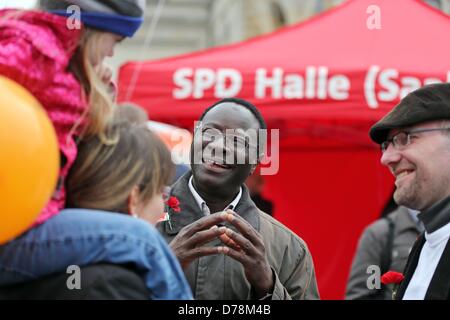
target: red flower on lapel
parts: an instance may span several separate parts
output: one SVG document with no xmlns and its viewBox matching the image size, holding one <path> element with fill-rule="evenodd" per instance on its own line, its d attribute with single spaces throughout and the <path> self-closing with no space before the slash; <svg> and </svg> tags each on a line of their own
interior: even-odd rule
<svg viewBox="0 0 450 320">
<path fill-rule="evenodd" d="M 393 271 L 389 271 L 384 274 L 383 274 L 381 278 L 381 282 L 386 285 L 391 284 L 399 284 L 404 280 L 404 276 L 402 273 Z"/>
<path fill-rule="evenodd" d="M 179 206 L 180 202 L 179 201 L 175 196 L 171 196 L 167 201 L 167 203 L 168 207 L 172 209 L 173 211 L 177 213 L 181 212 L 181 210 Z"/>
<path fill-rule="evenodd" d="M 400 283 L 404 280 L 404 276 L 402 273 L 393 271 L 389 271 L 385 273 L 384 273 L 381 278 L 381 282 L 392 289 L 392 299 L 395 300 Z"/>
</svg>

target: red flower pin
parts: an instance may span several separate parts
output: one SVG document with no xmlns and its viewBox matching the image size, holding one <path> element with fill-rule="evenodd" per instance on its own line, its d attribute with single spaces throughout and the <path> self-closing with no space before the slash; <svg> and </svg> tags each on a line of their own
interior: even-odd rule
<svg viewBox="0 0 450 320">
<path fill-rule="evenodd" d="M 181 210 L 179 206 L 180 202 L 179 201 L 175 196 L 171 196 L 167 201 L 167 203 L 168 207 L 172 209 L 174 212 L 179 213 Z"/>
<path fill-rule="evenodd" d="M 381 278 L 381 282 L 392 289 L 392 299 L 395 300 L 396 298 L 397 292 L 399 285 L 404 279 L 404 275 L 401 273 L 393 271 L 389 271 L 384 274 L 383 274 Z"/>
<path fill-rule="evenodd" d="M 393 284 L 400 284 L 404 279 L 404 275 L 401 273 L 393 271 L 389 271 L 384 274 L 383 274 L 381 278 L 381 282 L 386 285 Z"/>
</svg>

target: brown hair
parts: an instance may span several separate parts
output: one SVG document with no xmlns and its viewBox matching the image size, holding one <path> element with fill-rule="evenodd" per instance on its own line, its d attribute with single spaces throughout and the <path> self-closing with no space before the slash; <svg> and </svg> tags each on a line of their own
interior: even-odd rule
<svg viewBox="0 0 450 320">
<path fill-rule="evenodd" d="M 120 121 L 127 121 L 134 124 L 145 124 L 149 119 L 147 112 L 142 108 L 141 107 L 131 103 L 127 103 L 119 105 L 118 105 L 115 111 L 115 119 L 116 119 Z"/>
<path fill-rule="evenodd" d="M 127 200 L 134 186 L 139 186 L 140 196 L 140 201 L 148 201 L 165 186 L 169 184 L 174 172 L 174 167 L 169 150 L 159 138 L 145 126 L 133 125 L 127 122 L 115 122 L 106 129 L 106 139 L 118 141 L 112 144 L 105 143 L 97 136 L 85 139 L 79 144 L 79 154 L 69 173 L 66 184 L 67 192 L 67 207 L 85 208 L 128 213 Z"/>
</svg>

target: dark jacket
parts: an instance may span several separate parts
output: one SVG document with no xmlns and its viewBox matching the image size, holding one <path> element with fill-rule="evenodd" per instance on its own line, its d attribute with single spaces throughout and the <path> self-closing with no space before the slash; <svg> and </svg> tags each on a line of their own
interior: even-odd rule
<svg viewBox="0 0 450 320">
<path fill-rule="evenodd" d="M 19 285 L 0 287 L 0 300 L 145 300 L 149 298 L 149 293 L 142 278 L 134 271 L 123 266 L 104 264 L 81 267 L 81 289 L 68 289 L 67 282 L 71 274 L 66 273 L 53 275 L 37 280 Z"/>
<path fill-rule="evenodd" d="M 265 245 L 268 261 L 276 276 L 272 299 L 288 300 L 293 299 L 318 299 L 319 295 L 317 287 L 312 257 L 304 241 L 287 228 L 273 218 L 257 209 L 250 197 L 247 188 L 243 185 L 242 197 L 234 210 L 257 230 L 262 236 Z M 212 255 L 195 260 L 185 271 L 186 276 L 196 299 L 202 300 L 235 299 L 239 300 L 254 299 L 250 285 L 245 276 L 244 269 L 240 263 L 225 255 Z M 169 211 L 171 222 L 166 221 L 159 223 L 157 227 L 169 244 L 182 228 L 202 217 L 202 213 L 187 185 L 192 172 L 188 172 L 172 186 L 172 196 L 177 197 L 180 202 L 181 212 L 177 213 Z M 220 241 L 216 239 L 208 244 L 212 246 L 222 245 Z M 231 229 L 237 230 L 227 224 Z"/>
<path fill-rule="evenodd" d="M 351 300 L 359 299 L 388 300 L 392 300 L 392 290 L 383 286 L 379 289 L 369 289 L 367 285 L 367 281 L 370 274 L 367 273 L 367 268 L 372 265 L 380 266 L 381 274 L 391 270 L 399 272 L 403 272 L 410 252 L 413 245 L 420 233 L 418 225 L 411 217 L 406 207 L 400 207 L 387 216 L 393 222 L 392 237 L 392 243 L 389 242 L 389 236 L 390 230 L 388 220 L 384 218 L 376 221 L 371 224 L 365 229 L 360 238 L 356 253 L 352 264 L 346 291 L 346 299 Z"/>
<path fill-rule="evenodd" d="M 437 265 L 426 293 L 425 296 L 425 300 L 450 300 L 450 240 L 447 240 L 446 246 Z M 419 217 L 424 222 L 426 231 L 430 234 L 450 222 L 450 196 L 449 196 L 425 212 L 422 212 Z M 420 254 L 426 240 L 424 234 L 422 234 L 415 243 L 411 251 L 404 273 L 405 278 L 401 283 L 397 291 L 396 300 L 402 300 L 408 286 L 413 276 L 419 261 Z"/>
</svg>

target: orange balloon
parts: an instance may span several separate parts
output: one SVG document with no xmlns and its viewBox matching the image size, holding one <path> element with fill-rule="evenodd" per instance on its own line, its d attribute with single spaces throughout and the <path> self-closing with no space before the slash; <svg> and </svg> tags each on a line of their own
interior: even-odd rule
<svg viewBox="0 0 450 320">
<path fill-rule="evenodd" d="M 15 238 L 30 227 L 49 200 L 56 187 L 59 171 L 59 150 L 55 130 L 45 111 L 37 100 L 24 88 L 10 79 L 0 76 L 0 245 Z"/>
</svg>

